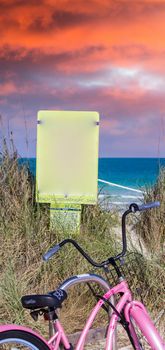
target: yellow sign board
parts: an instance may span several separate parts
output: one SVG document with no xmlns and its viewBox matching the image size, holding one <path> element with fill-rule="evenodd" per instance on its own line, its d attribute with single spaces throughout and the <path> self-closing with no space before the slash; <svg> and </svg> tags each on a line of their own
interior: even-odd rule
<svg viewBox="0 0 165 350">
<path fill-rule="evenodd" d="M 56 111 L 42 110 L 38 112 L 37 141 L 37 153 L 36 176 L 36 198 L 38 202 L 49 203 L 60 205 L 70 204 L 74 205 L 83 204 L 95 204 L 97 200 L 98 159 L 99 127 L 99 113 L 90 111 Z"/>
</svg>

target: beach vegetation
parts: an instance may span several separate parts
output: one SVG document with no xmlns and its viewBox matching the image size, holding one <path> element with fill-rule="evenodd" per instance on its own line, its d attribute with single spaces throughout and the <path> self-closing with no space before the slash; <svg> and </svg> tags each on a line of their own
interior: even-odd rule
<svg viewBox="0 0 165 350">
<path fill-rule="evenodd" d="M 121 231 L 120 224 L 121 216 L 114 210 L 103 210 L 99 204 L 94 206 L 83 206 L 80 234 L 67 232 L 49 227 L 50 217 L 49 205 L 36 203 L 35 198 L 35 179 L 30 173 L 28 164 L 20 165 L 18 161 L 18 155 L 12 140 L 8 146 L 5 138 L 1 144 L 0 167 L 0 285 L 0 323 L 22 323 L 44 331 L 45 325 L 42 321 L 34 324 L 28 312 L 22 309 L 20 299 L 23 294 L 44 293 L 55 289 L 66 278 L 74 274 L 92 272 L 101 273 L 113 284 L 112 273 L 106 273 L 92 268 L 72 246 L 66 246 L 52 259 L 45 264 L 42 260 L 42 256 L 50 247 L 66 237 L 74 237 L 96 261 L 101 261 L 121 250 Z M 142 294 L 151 311 L 156 308 L 158 312 L 162 312 L 162 300 L 164 294 L 163 269 L 164 228 L 160 225 L 164 225 L 165 191 L 165 170 L 162 168 L 158 182 L 152 190 L 148 190 L 145 199 L 159 199 L 159 194 L 162 200 L 161 211 L 155 210 L 152 214 L 148 212 L 140 217 L 136 223 L 139 238 L 144 241 L 151 255 L 147 256 L 136 252 L 136 248 L 132 248 L 125 270 L 126 276 L 138 298 L 137 286 L 140 286 Z M 72 332 L 82 328 L 88 313 L 95 301 L 91 296 L 89 288 L 83 286 L 72 290 L 64 308 L 65 312 L 60 313 L 67 332 Z M 134 267 L 129 262 L 131 256 L 135 260 Z M 99 319 L 104 320 L 102 312 Z M 152 244 L 149 238 L 153 237 Z"/>
</svg>

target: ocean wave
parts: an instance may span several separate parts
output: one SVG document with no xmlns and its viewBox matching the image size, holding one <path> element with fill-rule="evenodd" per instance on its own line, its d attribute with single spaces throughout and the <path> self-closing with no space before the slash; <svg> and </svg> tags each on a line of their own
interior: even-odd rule
<svg viewBox="0 0 165 350">
<path fill-rule="evenodd" d="M 128 202 L 120 201 L 122 202 L 118 201 L 114 201 L 116 202 L 111 202 L 111 204 L 116 205 L 127 205 L 130 203 Z"/>
<path fill-rule="evenodd" d="M 110 195 L 106 194 L 99 194 L 99 198 L 110 198 L 108 199 L 113 198 L 117 198 L 122 199 L 120 198 L 131 199 L 142 199 L 143 197 L 144 196 L 134 195 L 127 195 L 117 194 L 113 195 L 115 194 L 112 195 L 108 194 Z"/>
<path fill-rule="evenodd" d="M 135 202 L 138 204 L 140 204 L 143 197 L 130 195 L 105 195 L 101 194 L 103 195 L 99 196 L 99 201 L 101 205 L 101 206 L 106 207 L 108 204 L 109 208 L 117 207 L 121 209 L 121 208 L 125 208 L 131 204 L 129 203 Z"/>
<path fill-rule="evenodd" d="M 138 199 L 142 199 L 144 197 L 142 196 L 138 196 L 140 195 L 135 196 L 131 195 L 122 195 L 120 196 L 119 194 L 119 197 L 126 198 Z"/>
</svg>

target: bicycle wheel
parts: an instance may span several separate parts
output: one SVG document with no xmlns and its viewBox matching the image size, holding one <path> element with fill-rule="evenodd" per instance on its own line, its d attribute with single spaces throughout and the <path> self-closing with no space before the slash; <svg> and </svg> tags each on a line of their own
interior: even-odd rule
<svg viewBox="0 0 165 350">
<path fill-rule="evenodd" d="M 130 312 L 130 326 L 129 326 L 131 336 L 134 341 L 135 347 L 139 350 L 148 350 L 152 349 L 157 350 L 164 350 L 165 348 L 165 344 L 162 339 L 150 318 L 149 315 L 140 308 L 133 308 Z"/>
<path fill-rule="evenodd" d="M 0 349 L 3 350 L 50 350 L 50 348 L 40 339 L 36 336 L 26 331 L 14 330 L 5 331 L 0 333 Z"/>
<path fill-rule="evenodd" d="M 134 337 L 136 337 L 136 343 L 135 348 L 137 348 L 139 350 L 150 350 L 152 349 L 148 341 L 144 335 L 143 334 L 139 327 L 133 318 L 132 319 L 131 317 L 130 322 L 132 328 L 131 335 L 132 337 L 132 333 L 134 333 Z M 135 341 L 132 342 L 135 344 Z"/>
</svg>

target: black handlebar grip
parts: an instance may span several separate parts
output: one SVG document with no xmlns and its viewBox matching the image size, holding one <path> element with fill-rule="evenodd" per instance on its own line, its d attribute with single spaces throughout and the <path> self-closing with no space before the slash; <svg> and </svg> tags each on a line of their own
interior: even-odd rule
<svg viewBox="0 0 165 350">
<path fill-rule="evenodd" d="M 143 211 L 149 209 L 160 207 L 160 202 L 158 201 L 154 201 L 156 202 L 152 202 L 140 205 L 139 207 L 139 211 Z"/>
<path fill-rule="evenodd" d="M 48 261 L 51 257 L 59 251 L 60 247 L 60 245 L 58 244 L 56 245 L 52 248 L 46 253 L 43 255 L 43 259 L 44 261 Z"/>
</svg>

